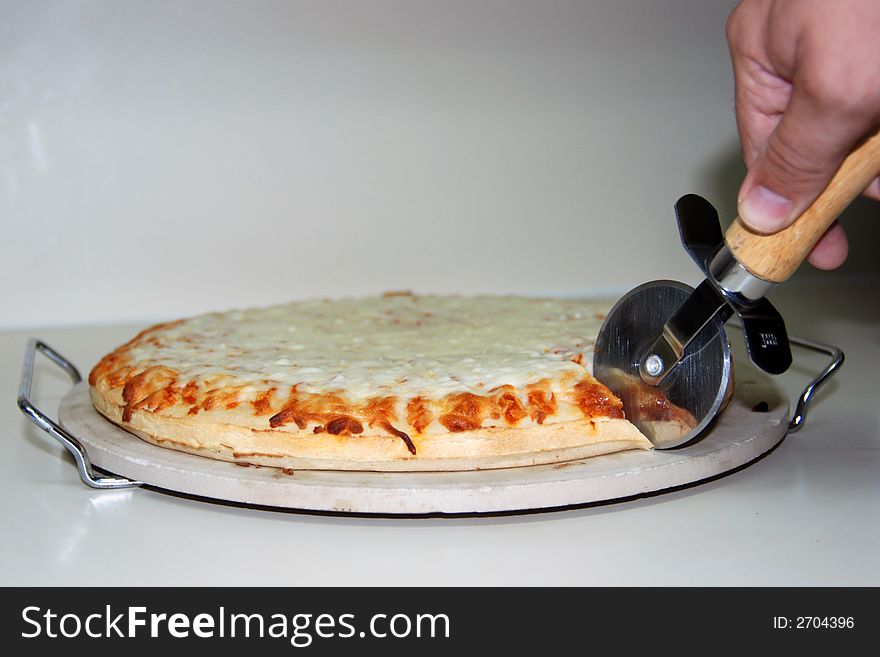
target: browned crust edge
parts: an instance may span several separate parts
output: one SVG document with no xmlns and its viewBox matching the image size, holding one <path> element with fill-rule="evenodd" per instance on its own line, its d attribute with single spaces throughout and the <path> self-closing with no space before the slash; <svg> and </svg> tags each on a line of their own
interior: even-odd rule
<svg viewBox="0 0 880 657">
<path fill-rule="evenodd" d="M 95 408 L 108 419 L 149 443 L 171 449 L 225 461 L 282 468 L 371 471 L 455 471 L 490 469 L 554 463 L 632 449 L 651 449 L 651 445 L 634 426 L 624 419 L 597 418 L 518 428 L 489 428 L 453 433 L 416 436 L 413 440 L 419 456 L 412 455 L 403 443 L 392 436 L 378 435 L 341 435 L 315 434 L 309 431 L 255 431 L 250 428 L 186 417 L 169 417 L 147 411 L 135 411 L 127 422 L 122 417 L 125 407 L 110 402 L 90 386 L 90 397 Z"/>
</svg>

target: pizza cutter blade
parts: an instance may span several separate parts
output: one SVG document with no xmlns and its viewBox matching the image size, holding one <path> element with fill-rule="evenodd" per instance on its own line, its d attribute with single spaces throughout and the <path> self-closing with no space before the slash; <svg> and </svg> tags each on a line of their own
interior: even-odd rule
<svg viewBox="0 0 880 657">
<path fill-rule="evenodd" d="M 674 281 L 660 280 L 643 284 L 621 298 L 606 317 L 595 347 L 593 366 L 594 376 L 612 390 L 623 402 L 626 417 L 657 447 L 670 448 L 688 443 L 703 432 L 716 416 L 731 390 L 731 350 L 722 318 L 716 315 L 700 329 L 691 341 L 687 353 L 671 373 L 654 386 L 643 381 L 640 374 L 642 363 L 670 318 L 687 300 L 694 291 L 690 286 Z M 686 410 L 686 414 L 671 412 L 673 408 Z"/>
<path fill-rule="evenodd" d="M 696 194 L 682 197 L 675 205 L 682 245 L 707 277 L 696 288 L 666 280 L 650 282 L 636 288 L 619 300 L 605 319 L 596 342 L 593 369 L 594 376 L 622 399 L 626 416 L 659 449 L 681 446 L 698 438 L 721 411 L 732 390 L 730 347 L 723 325 L 734 313 L 739 316 L 749 357 L 756 366 L 773 375 L 785 372 L 793 360 L 783 319 L 765 296 L 774 286 L 788 279 L 847 205 L 866 188 L 880 170 L 880 130 L 862 141 L 847 157 L 826 188 L 792 225 L 770 236 L 752 232 L 737 218 L 723 234 L 715 209 Z"/>
</svg>

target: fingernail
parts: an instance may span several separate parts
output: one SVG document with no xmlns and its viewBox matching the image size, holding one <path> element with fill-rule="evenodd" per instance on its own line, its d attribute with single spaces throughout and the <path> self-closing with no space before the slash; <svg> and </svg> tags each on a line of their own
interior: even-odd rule
<svg viewBox="0 0 880 657">
<path fill-rule="evenodd" d="M 780 229 L 784 226 L 792 205 L 790 200 L 762 186 L 756 186 L 740 201 L 739 206 L 740 217 L 752 228 L 759 231 L 774 232 Z"/>
</svg>

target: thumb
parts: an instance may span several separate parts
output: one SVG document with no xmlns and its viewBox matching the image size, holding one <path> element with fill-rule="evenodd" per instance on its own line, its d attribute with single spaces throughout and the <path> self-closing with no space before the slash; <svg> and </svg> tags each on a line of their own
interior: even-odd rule
<svg viewBox="0 0 880 657">
<path fill-rule="evenodd" d="M 871 128 L 871 120 L 848 108 L 822 101 L 822 97 L 793 90 L 789 104 L 764 148 L 751 164 L 739 194 L 739 216 L 747 226 L 759 233 L 773 233 L 793 223 L 821 193 L 858 140 Z"/>
</svg>

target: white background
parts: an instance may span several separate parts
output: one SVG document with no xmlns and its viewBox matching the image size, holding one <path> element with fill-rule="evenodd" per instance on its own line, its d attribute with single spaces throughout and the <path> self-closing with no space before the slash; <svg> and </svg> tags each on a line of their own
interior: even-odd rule
<svg viewBox="0 0 880 657">
<path fill-rule="evenodd" d="M 724 33 L 730 0 L 508 1 L 111 2 L 0 2 L 0 329 L 161 320 L 200 312 L 319 296 L 363 295 L 393 289 L 451 293 L 616 294 L 653 277 L 696 282 L 698 272 L 679 245 L 671 206 L 682 193 L 697 192 L 715 202 L 725 223 L 732 217 L 742 171 L 733 108 L 733 85 Z M 846 221 L 856 239 L 852 261 L 832 279 L 849 282 L 878 270 L 867 250 L 879 233 L 875 219 Z M 865 203 L 854 210 L 877 216 L 876 206 Z"/>
</svg>

